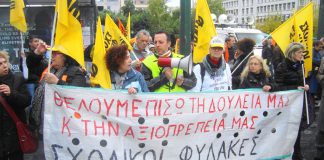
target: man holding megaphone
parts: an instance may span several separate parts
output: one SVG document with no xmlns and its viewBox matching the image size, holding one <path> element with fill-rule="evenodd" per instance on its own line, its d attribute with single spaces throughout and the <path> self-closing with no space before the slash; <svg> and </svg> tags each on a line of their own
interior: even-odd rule
<svg viewBox="0 0 324 160">
<path fill-rule="evenodd" d="M 152 92 L 184 92 L 187 90 L 191 89 L 195 86 L 196 82 L 196 77 L 192 74 L 191 76 L 187 73 L 183 71 L 184 70 L 179 68 L 163 67 L 158 66 L 158 58 L 182 58 L 183 56 L 171 52 L 170 48 L 171 44 L 170 36 L 165 32 L 161 31 L 156 33 L 154 37 L 154 41 L 156 53 L 153 54 L 145 58 L 141 71 L 147 83 L 148 88 Z"/>
</svg>

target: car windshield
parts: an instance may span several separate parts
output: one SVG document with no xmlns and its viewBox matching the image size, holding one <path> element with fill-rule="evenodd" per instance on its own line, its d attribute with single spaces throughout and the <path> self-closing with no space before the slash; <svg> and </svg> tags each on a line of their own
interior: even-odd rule
<svg viewBox="0 0 324 160">
<path fill-rule="evenodd" d="M 236 33 L 237 39 L 239 40 L 245 38 L 250 38 L 254 40 L 255 40 L 257 46 L 262 46 L 262 40 L 267 37 L 267 34 L 263 33 Z"/>
</svg>

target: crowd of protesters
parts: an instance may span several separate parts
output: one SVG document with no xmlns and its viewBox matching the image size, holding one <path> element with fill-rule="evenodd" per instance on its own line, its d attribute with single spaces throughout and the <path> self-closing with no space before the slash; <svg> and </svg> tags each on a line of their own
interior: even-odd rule
<svg viewBox="0 0 324 160">
<path fill-rule="evenodd" d="M 303 52 L 305 48 L 301 43 L 291 43 L 285 52 L 281 52 L 280 48 L 270 40 L 264 40 L 262 56 L 253 55 L 255 40 L 245 38 L 237 41 L 234 36 L 229 36 L 224 40 L 216 36 L 211 39 L 208 52 L 201 63 L 194 65 L 192 74 L 188 73 L 182 68 L 160 67 L 157 62 L 159 58 L 181 58 L 185 56 L 173 53 L 171 46 L 171 40 L 169 34 L 162 31 L 155 33 L 153 38 L 147 30 L 141 30 L 136 34 L 132 52 L 126 45 L 116 45 L 107 50 L 105 58 L 106 67 L 110 71 L 112 90 L 126 90 L 130 94 L 137 94 L 141 92 L 190 92 L 213 91 L 223 91 L 237 89 L 260 88 L 267 92 L 295 89 L 312 90 L 310 96 L 321 98 L 321 86 L 324 80 L 324 62 L 323 39 L 314 42 L 313 55 L 313 70 L 306 81 L 303 72 Z M 51 71 L 47 72 L 48 62 L 46 55 L 48 48 L 42 37 L 31 31 L 28 40 L 29 52 L 24 54 L 27 58 L 23 58 L 21 75 L 11 73 L 8 53 L 0 50 L 0 93 L 14 109 L 17 115 L 24 121 L 28 121 L 42 138 L 42 122 L 44 106 L 44 87 L 46 83 L 52 84 L 78 86 L 83 87 L 90 86 L 86 79 L 87 72 L 73 59 L 65 54 L 66 50 L 62 47 L 52 48 Z M 4 109 L 0 106 L 0 160 L 23 160 L 23 155 L 19 147 L 17 133 L 14 123 Z M 324 101 L 321 105 L 320 124 L 316 145 L 318 149 L 317 159 L 324 159 L 324 113 Z M 303 156 L 300 147 L 300 132 L 307 127 L 305 111 L 306 106 L 304 102 L 302 120 L 299 128 L 298 135 L 294 148 L 293 160 L 302 160 Z"/>
</svg>

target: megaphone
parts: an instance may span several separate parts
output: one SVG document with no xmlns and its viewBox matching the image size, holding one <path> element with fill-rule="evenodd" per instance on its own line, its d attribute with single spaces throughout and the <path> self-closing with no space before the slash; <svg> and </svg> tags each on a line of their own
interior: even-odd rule
<svg viewBox="0 0 324 160">
<path fill-rule="evenodd" d="M 162 67 L 166 67 L 177 68 L 183 69 L 183 70 L 191 75 L 193 66 L 192 56 L 190 55 L 183 58 L 158 58 L 158 66 Z"/>
</svg>

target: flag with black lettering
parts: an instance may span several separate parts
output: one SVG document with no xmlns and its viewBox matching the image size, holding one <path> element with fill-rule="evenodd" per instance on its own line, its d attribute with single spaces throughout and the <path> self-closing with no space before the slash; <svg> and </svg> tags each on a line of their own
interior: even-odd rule
<svg viewBox="0 0 324 160">
<path fill-rule="evenodd" d="M 213 37 L 217 35 L 216 30 L 214 24 L 212 20 L 211 14 L 206 0 L 198 0 L 197 2 L 196 13 L 194 29 L 194 39 L 193 37 L 194 44 L 193 61 L 194 63 L 198 63 L 202 62 L 204 57 L 209 53 L 208 48 L 209 50 L 209 43 L 212 38 Z"/>
<path fill-rule="evenodd" d="M 26 32 L 27 30 L 27 26 L 25 17 L 24 10 L 23 10 L 25 6 L 23 0 L 11 0 L 10 3 L 10 24 L 22 32 Z"/>
<path fill-rule="evenodd" d="M 111 85 L 110 73 L 106 66 L 105 59 L 104 61 L 106 52 L 105 51 L 103 35 L 101 21 L 99 16 L 98 18 L 97 25 L 95 42 L 94 49 L 92 67 L 92 71 L 90 79 L 90 83 L 93 85 L 100 85 L 100 87 L 108 89 L 111 89 L 112 86 Z"/>
<path fill-rule="evenodd" d="M 66 52 L 65 54 L 76 60 L 83 68 L 84 66 L 84 58 L 82 32 L 81 24 L 80 19 L 80 11 L 77 0 L 57 0 L 56 3 L 56 11 L 58 15 L 57 19 L 57 23 L 55 35 L 55 39 L 54 48 L 65 48 Z"/>
<path fill-rule="evenodd" d="M 313 70 L 312 69 L 312 60 L 313 30 L 313 2 L 311 2 L 295 13 L 292 17 L 287 20 L 274 31 L 271 34 L 272 38 L 274 39 L 284 53 L 291 42 L 298 42 L 303 44 L 305 48 L 304 54 L 305 74 L 307 78 L 309 71 Z"/>
<path fill-rule="evenodd" d="M 127 45 L 129 50 L 131 50 L 133 49 L 129 42 L 122 33 L 118 27 L 109 15 L 107 13 L 106 17 L 105 24 L 104 38 L 105 48 L 107 51 L 111 46 L 119 44 L 125 44 Z"/>
</svg>

